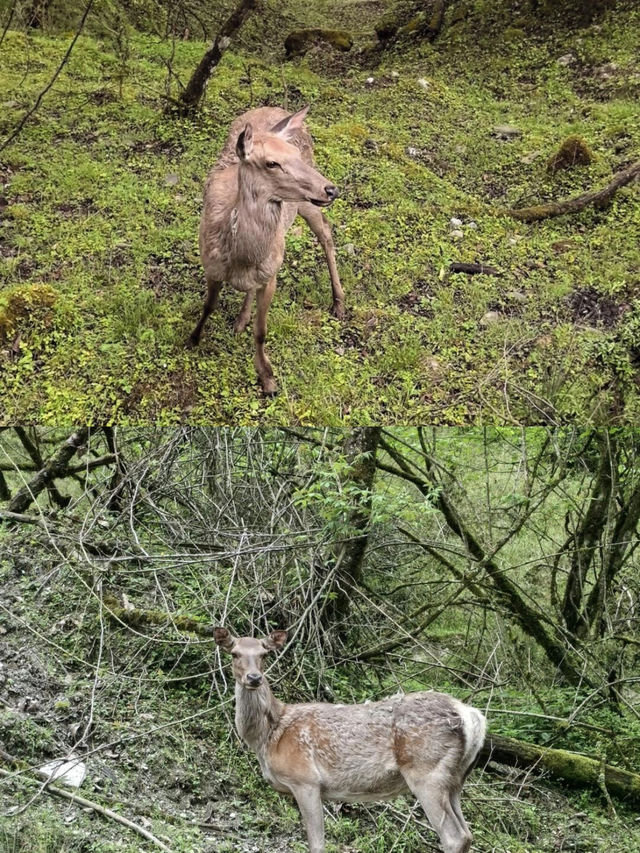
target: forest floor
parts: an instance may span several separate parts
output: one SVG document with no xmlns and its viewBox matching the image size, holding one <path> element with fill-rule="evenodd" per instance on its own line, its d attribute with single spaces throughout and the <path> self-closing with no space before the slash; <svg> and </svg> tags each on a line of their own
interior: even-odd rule
<svg viewBox="0 0 640 853">
<path fill-rule="evenodd" d="M 619 423 L 640 421 L 640 193 L 636 185 L 620 191 L 606 210 L 594 209 L 530 225 L 517 222 L 502 211 L 599 188 L 639 156 L 640 10 L 624 4 L 587 29 L 543 31 L 530 21 L 504 23 L 500 4 L 477 3 L 467 18 L 449 23 L 436 43 L 412 42 L 384 52 L 369 47 L 377 4 L 349 3 L 313 10 L 319 22 L 347 23 L 359 39 L 352 56 L 316 49 L 304 59 L 285 63 L 281 46 L 274 60 L 250 49 L 227 52 L 211 80 L 203 113 L 196 122 L 163 115 L 169 63 L 183 82 L 202 55 L 204 42 L 169 43 L 131 32 L 119 49 L 111 36 L 81 35 L 64 71 L 15 142 L 0 154 L 0 420 L 7 422 L 170 422 L 264 424 L 543 422 Z M 308 103 L 318 166 L 344 193 L 330 211 L 347 302 L 344 321 L 329 317 L 330 286 L 322 252 L 304 223 L 293 226 L 269 321 L 268 346 L 281 389 L 276 399 L 264 399 L 256 383 L 251 334 L 233 337 L 231 326 L 242 297 L 227 288 L 197 352 L 187 350 L 184 343 L 201 312 L 204 288 L 196 241 L 203 182 L 235 115 L 259 104 L 283 104 L 292 110 Z M 69 33 L 57 37 L 9 31 L 2 46 L 0 136 L 6 137 L 52 75 L 69 43 Z M 595 155 L 592 164 L 550 174 L 546 162 L 572 133 L 582 135 Z M 497 276 L 449 273 L 450 262 L 486 262 L 502 272 Z M 460 219 L 462 238 L 451 237 L 450 219 Z"/>
<path fill-rule="evenodd" d="M 275 794 L 261 778 L 256 758 L 238 741 L 233 728 L 233 689 L 217 666 L 212 643 L 157 643 L 147 631 L 134 632 L 100 620 L 95 601 L 70 563 L 64 572 L 51 573 L 57 559 L 23 538 L 0 563 L 0 747 L 31 768 L 68 755 L 73 743 L 83 741 L 77 753 L 85 761 L 88 775 L 77 793 L 145 827 L 176 853 L 305 853 L 299 815 L 290 800 Z M 464 810 L 474 830 L 474 852 L 496 853 L 639 853 L 640 825 L 637 814 L 618 801 L 610 805 L 599 791 L 571 792 L 537 774 L 481 764 L 465 785 Z M 39 793 L 37 781 L 25 772 L 18 777 L 0 779 L 0 853 L 148 853 L 157 848 L 119 824 L 72 803 Z M 438 853 L 437 841 L 418 808 L 410 819 L 408 804 L 399 799 L 387 805 L 330 807 L 326 814 L 328 853 Z M 549 724 L 523 716 L 490 715 L 490 727 L 496 732 L 565 745 L 570 737 L 572 749 L 594 753 L 593 731 L 549 729 Z M 429 671 L 428 686 L 460 695 L 460 684 L 447 682 L 446 669 L 435 667 Z M 454 639 L 451 625 L 441 634 L 435 633 L 427 640 L 443 662 Z M 560 713 L 567 696 L 538 683 L 550 713 Z M 386 689 L 362 673 L 358 689 L 375 697 Z M 616 717 L 602 713 L 584 718 L 599 725 L 613 726 Z M 530 710 L 526 696 L 514 693 L 510 699 L 512 709 Z M 332 687 L 340 698 L 349 680 L 337 673 Z M 409 690 L 426 687 L 415 682 L 401 685 Z"/>
</svg>

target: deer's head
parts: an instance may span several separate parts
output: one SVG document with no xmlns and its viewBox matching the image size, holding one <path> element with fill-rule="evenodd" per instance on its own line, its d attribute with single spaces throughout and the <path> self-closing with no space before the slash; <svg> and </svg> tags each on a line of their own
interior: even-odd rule
<svg viewBox="0 0 640 853">
<path fill-rule="evenodd" d="M 302 160 L 300 149 L 289 141 L 302 126 L 309 108 L 308 106 L 292 115 L 285 117 L 267 132 L 254 133 L 252 125 L 248 124 L 238 137 L 236 148 L 241 168 L 249 171 L 254 187 L 268 194 L 269 200 L 275 202 L 310 202 L 319 207 L 329 206 L 339 195 L 339 190 L 320 173 Z"/>
<path fill-rule="evenodd" d="M 282 630 L 273 631 L 268 637 L 260 639 L 248 637 L 235 638 L 227 629 L 219 627 L 214 629 L 215 641 L 219 647 L 231 655 L 233 662 L 233 673 L 235 681 L 245 689 L 254 690 L 260 687 L 263 681 L 264 658 L 272 651 L 280 651 L 286 643 L 287 637 L 287 632 Z"/>
</svg>

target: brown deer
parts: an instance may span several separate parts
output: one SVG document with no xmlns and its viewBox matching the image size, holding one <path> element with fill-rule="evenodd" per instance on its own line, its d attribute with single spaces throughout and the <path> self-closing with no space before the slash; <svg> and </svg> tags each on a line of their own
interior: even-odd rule
<svg viewBox="0 0 640 853">
<path fill-rule="evenodd" d="M 423 692 L 398 695 L 376 702 L 346 705 L 322 703 L 284 704 L 274 696 L 263 673 L 266 654 L 284 647 L 288 633 L 276 630 L 264 639 L 236 638 L 224 628 L 214 629 L 216 644 L 232 655 L 236 705 L 235 720 L 239 735 L 257 755 L 265 779 L 278 791 L 292 795 L 297 802 L 306 828 L 310 853 L 325 853 L 322 801 L 367 802 L 389 799 L 410 792 L 419 800 L 446 853 L 468 853 L 473 839 L 460 809 L 460 792 L 484 742 L 486 722 L 482 713 L 443 693 Z"/>
<path fill-rule="evenodd" d="M 207 178 L 199 235 L 200 252 L 207 285 L 207 296 L 201 318 L 190 338 L 191 345 L 198 345 L 207 318 L 215 308 L 223 280 L 247 295 L 234 327 L 236 333 L 242 332 L 249 322 L 254 294 L 258 303 L 254 326 L 255 366 L 265 394 L 276 394 L 277 388 L 270 362 L 264 348 L 267 329 L 266 318 L 275 291 L 277 274 L 283 262 L 286 233 L 298 213 L 305 219 L 318 238 L 326 255 L 333 292 L 332 314 L 341 319 L 344 314 L 344 296 L 338 273 L 330 224 L 320 209 L 329 206 L 339 195 L 338 189 L 314 168 L 312 141 L 304 122 L 308 106 L 292 115 L 277 107 L 263 107 L 246 112 L 234 121 L 219 159 Z"/>
</svg>

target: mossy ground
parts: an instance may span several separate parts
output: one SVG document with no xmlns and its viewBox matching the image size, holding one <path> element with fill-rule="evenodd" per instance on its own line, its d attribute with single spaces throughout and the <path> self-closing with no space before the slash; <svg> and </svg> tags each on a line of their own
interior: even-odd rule
<svg viewBox="0 0 640 853">
<path fill-rule="evenodd" d="M 640 196 L 636 186 L 621 191 L 609 207 L 531 225 L 518 224 L 500 209 L 569 196 L 602 184 L 640 152 L 640 120 L 638 116 L 640 12 L 631 5 L 609 12 L 591 29 L 540 33 L 528 21 L 514 22 L 507 38 L 496 5 L 477 1 L 470 15 L 448 26 L 434 45 L 412 41 L 386 53 L 330 54 L 316 48 L 303 60 L 287 63 L 244 50 L 227 53 L 211 81 L 203 113 L 196 122 L 165 117 L 162 108 L 171 44 L 131 32 L 124 67 L 110 40 L 82 35 L 65 70 L 19 138 L 2 153 L 0 225 L 1 418 L 5 422 L 87 422 L 302 423 L 639 422 L 640 307 L 639 294 Z M 184 344 L 200 313 L 204 290 L 196 245 L 203 182 L 234 116 L 253 105 L 286 103 L 292 109 L 308 102 L 319 168 L 342 188 L 343 195 L 330 212 L 349 312 L 342 323 L 329 317 L 330 287 L 322 252 L 303 222 L 291 230 L 276 296 L 269 317 L 268 347 L 282 391 L 274 400 L 262 398 L 254 375 L 251 334 L 234 338 L 231 327 L 242 298 L 227 288 L 197 352 Z M 70 39 L 9 31 L 2 47 L 0 130 L 5 137 L 50 78 Z M 369 40 L 374 24 L 362 3 L 318 8 L 307 25 L 345 26 Z M 592 165 L 549 175 L 545 164 L 567 135 L 582 135 L 596 155 Z M 206 45 L 178 41 L 172 68 L 185 81 Z M 502 270 L 501 277 L 451 275 L 450 261 L 485 261 Z M 494 125 L 514 124 L 522 133 L 510 142 L 492 135 Z M 457 243 L 449 234 L 449 218 L 462 219 L 464 238 Z"/>
</svg>

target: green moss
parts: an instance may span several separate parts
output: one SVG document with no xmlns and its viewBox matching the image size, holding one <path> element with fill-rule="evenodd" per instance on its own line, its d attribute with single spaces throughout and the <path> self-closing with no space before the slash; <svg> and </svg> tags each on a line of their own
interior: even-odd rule
<svg viewBox="0 0 640 853">
<path fill-rule="evenodd" d="M 49 325 L 52 317 L 52 308 L 56 301 L 58 295 L 54 289 L 48 285 L 38 284 L 14 288 L 0 298 L 0 341 L 9 341 L 19 332 L 27 335 L 36 328 Z"/>
<path fill-rule="evenodd" d="M 581 136 L 575 135 L 571 135 L 564 140 L 556 153 L 548 160 L 546 168 L 552 174 L 560 170 L 568 170 L 577 166 L 583 166 L 590 165 L 594 159 L 594 155 L 587 143 Z"/>
</svg>

